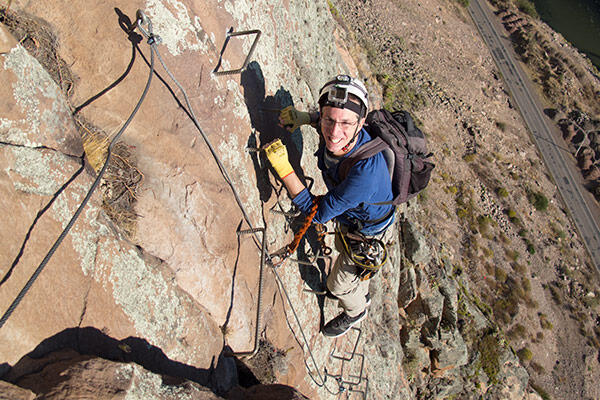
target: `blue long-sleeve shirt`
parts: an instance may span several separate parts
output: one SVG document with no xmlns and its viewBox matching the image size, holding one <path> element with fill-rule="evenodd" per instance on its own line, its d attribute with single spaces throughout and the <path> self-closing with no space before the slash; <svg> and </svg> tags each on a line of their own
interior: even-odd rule
<svg viewBox="0 0 600 400">
<path fill-rule="evenodd" d="M 367 159 L 358 161 L 350 170 L 346 178 L 340 182 L 338 168 L 341 161 L 371 139 L 367 131 L 362 128 L 357 139 L 357 143 L 351 151 L 334 162 L 330 162 L 333 156 L 326 154 L 325 145 L 321 145 L 317 152 L 318 162 L 318 167 L 322 172 L 323 178 L 328 190 L 320 202 L 314 221 L 320 223 L 325 223 L 334 218 L 338 221 L 354 229 L 359 229 L 364 235 L 373 235 L 381 232 L 393 222 L 392 205 L 376 205 L 371 203 L 391 201 L 393 199 L 391 181 L 385 158 L 381 152 Z M 309 212 L 312 205 L 314 196 L 306 188 L 292 200 L 304 214 Z M 390 217 L 378 222 L 371 222 L 385 217 L 390 214 Z M 357 220 L 363 224 L 362 229 Z"/>
</svg>

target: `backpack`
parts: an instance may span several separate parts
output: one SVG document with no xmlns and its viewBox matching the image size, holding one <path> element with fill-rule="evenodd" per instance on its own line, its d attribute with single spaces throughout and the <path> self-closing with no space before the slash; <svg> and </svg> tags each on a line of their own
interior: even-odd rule
<svg viewBox="0 0 600 400">
<path fill-rule="evenodd" d="M 419 128 L 415 126 L 412 116 L 406 111 L 398 111 L 392 112 L 383 109 L 370 112 L 366 120 L 366 128 L 373 139 L 356 150 L 353 154 L 342 161 L 339 166 L 338 172 L 341 180 L 345 179 L 353 165 L 360 160 L 369 158 L 383 151 L 390 173 L 392 184 L 393 200 L 388 202 L 372 203 L 379 205 L 387 204 L 398 205 L 411 199 L 426 187 L 430 179 L 431 173 L 435 165 L 428 160 L 432 153 L 428 153 L 425 136 Z"/>
</svg>

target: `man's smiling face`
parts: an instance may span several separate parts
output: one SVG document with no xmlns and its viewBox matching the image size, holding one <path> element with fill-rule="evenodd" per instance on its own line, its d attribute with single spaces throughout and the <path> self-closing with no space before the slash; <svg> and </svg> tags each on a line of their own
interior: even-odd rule
<svg viewBox="0 0 600 400">
<path fill-rule="evenodd" d="M 358 116 L 355 112 L 347 109 L 342 109 L 329 106 L 324 106 L 321 111 L 321 129 L 325 142 L 327 150 L 336 156 L 340 156 L 346 153 L 352 149 L 354 144 L 345 149 L 344 148 L 351 142 L 354 137 L 355 133 L 361 129 L 365 119 L 359 121 Z"/>
</svg>

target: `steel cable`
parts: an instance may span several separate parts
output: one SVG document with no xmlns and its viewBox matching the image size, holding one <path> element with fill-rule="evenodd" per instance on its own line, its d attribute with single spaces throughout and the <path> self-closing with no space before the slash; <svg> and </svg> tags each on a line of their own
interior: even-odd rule
<svg viewBox="0 0 600 400">
<path fill-rule="evenodd" d="M 225 181 L 230 187 L 236 201 L 242 213 L 244 219 L 248 225 L 256 241 L 260 243 L 253 226 L 237 191 L 227 171 L 208 138 L 199 123 L 189 100 L 187 93 L 183 87 L 173 75 L 170 70 L 166 65 L 158 50 L 153 48 L 164 70 L 182 92 L 188 112 L 195 126 L 199 132 L 210 151 Z"/>
<path fill-rule="evenodd" d="M 40 264 L 4 314 L 0 319 L 0 329 L 4 325 L 43 270 L 74 224 L 87 204 L 100 182 L 106 170 L 111 158 L 112 149 L 132 120 L 138 111 L 148 92 L 154 72 L 154 53 L 151 51 L 150 70 L 145 88 L 138 102 L 129 117 L 119 131 L 111 141 L 108 147 L 106 159 L 103 166 L 86 195 L 84 199 L 70 220 L 44 258 Z M 152 43 L 148 42 L 153 50 L 156 42 L 152 41 Z"/>
<path fill-rule="evenodd" d="M 164 62 L 158 50 L 153 48 L 159 60 L 165 71 L 181 91 L 184 97 L 188 112 L 191 117 L 194 124 L 202 136 L 218 166 L 225 180 L 230 187 L 237 203 L 242 213 L 244 218 L 257 242 L 260 243 L 248 215 L 235 187 L 219 157 L 214 149 L 207 136 L 199 124 L 196 117 L 185 90 L 173 75 Z M 298 316 L 294 308 L 288 293 L 280 277 L 275 268 L 272 268 L 279 283 L 278 288 L 280 287 L 283 291 L 294 316 L 296 320 L 303 339 L 305 343 L 312 361 L 316 368 L 322 383 L 317 382 L 313 377 L 313 381 L 320 387 L 325 387 L 331 394 L 338 394 L 339 392 L 334 393 L 325 386 L 326 381 L 321 374 L 308 341 L 305 334 Z M 268 254 L 269 264 L 273 265 Z"/>
</svg>

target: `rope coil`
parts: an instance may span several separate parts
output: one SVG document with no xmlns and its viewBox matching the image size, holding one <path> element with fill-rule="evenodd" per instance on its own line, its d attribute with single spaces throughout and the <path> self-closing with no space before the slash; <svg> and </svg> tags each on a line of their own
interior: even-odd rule
<svg viewBox="0 0 600 400">
<path fill-rule="evenodd" d="M 288 245 L 284 247 L 283 252 L 271 254 L 271 262 L 274 268 L 279 266 L 296 251 L 302 239 L 311 225 L 318 209 L 320 198 L 320 196 L 318 196 L 313 199 L 313 203 L 309 212 L 306 216 L 302 225 L 299 229 L 295 234 L 293 239 Z M 276 260 L 272 259 L 274 258 L 279 258 Z"/>
<path fill-rule="evenodd" d="M 363 236 L 359 234 L 344 232 L 338 227 L 336 232 L 342 243 L 345 252 L 358 268 L 362 269 L 360 276 L 361 281 L 367 280 L 373 277 L 387 261 L 388 257 L 386 246 L 382 241 L 376 238 Z"/>
</svg>

